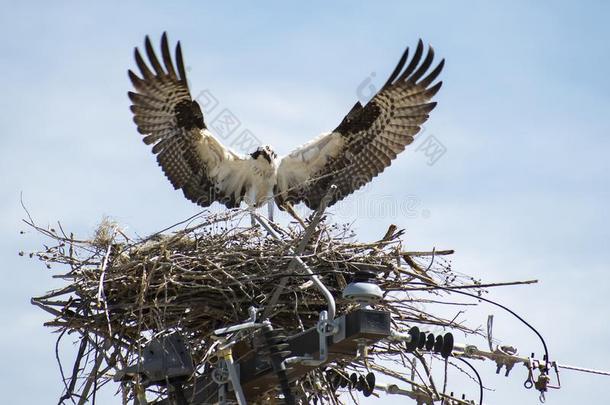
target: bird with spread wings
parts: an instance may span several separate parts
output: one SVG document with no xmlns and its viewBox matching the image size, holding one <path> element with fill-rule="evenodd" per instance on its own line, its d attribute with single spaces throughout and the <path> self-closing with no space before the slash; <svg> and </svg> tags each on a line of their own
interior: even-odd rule
<svg viewBox="0 0 610 405">
<path fill-rule="evenodd" d="M 444 59 L 433 68 L 434 50 L 429 46 L 424 57 L 424 45 L 420 39 L 411 59 L 407 48 L 385 84 L 365 106 L 358 101 L 333 131 L 324 133 L 281 158 L 268 146 L 261 146 L 248 155 L 239 154 L 222 145 L 207 128 L 202 110 L 189 91 L 180 41 L 176 46 L 173 60 L 166 32 L 161 37 L 161 59 L 156 55 L 150 40 L 146 36 L 144 49 L 148 64 L 139 50 L 135 48 L 135 60 L 140 73 L 127 72 L 136 91 L 128 93 L 135 122 L 145 144 L 151 145 L 159 165 L 175 189 L 181 189 L 187 199 L 203 207 L 209 206 L 216 201 L 230 208 L 238 207 L 242 201 L 254 208 L 274 201 L 281 210 L 302 202 L 311 209 L 317 209 L 332 184 L 338 188 L 332 195 L 329 206 L 343 199 L 383 172 L 414 138 L 436 104 L 430 101 L 440 88 L 443 82 L 434 83 L 444 65 Z"/>
</svg>

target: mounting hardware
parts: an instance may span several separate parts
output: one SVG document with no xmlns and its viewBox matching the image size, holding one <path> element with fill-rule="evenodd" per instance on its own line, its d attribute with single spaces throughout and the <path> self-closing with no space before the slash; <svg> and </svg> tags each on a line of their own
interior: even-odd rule
<svg viewBox="0 0 610 405">
<path fill-rule="evenodd" d="M 257 309 L 254 307 L 249 307 L 249 320 L 245 322 L 235 325 L 218 329 L 213 332 L 212 338 L 220 341 L 220 345 L 216 352 L 217 364 L 221 370 L 217 372 L 216 380 L 213 373 L 212 378 L 219 385 L 218 394 L 218 400 L 220 404 L 226 403 L 226 383 L 220 382 L 225 380 L 223 374 L 225 369 L 228 374 L 228 378 L 231 382 L 236 399 L 239 405 L 246 405 L 246 399 L 241 386 L 239 373 L 232 354 L 232 346 L 238 341 L 234 334 L 243 331 L 251 329 L 260 329 L 268 323 L 256 323 Z"/>
<path fill-rule="evenodd" d="M 216 383 L 220 385 L 221 384 L 226 384 L 230 379 L 230 375 L 227 364 L 224 359 L 219 359 L 213 369 L 211 373 L 212 380 Z"/>
<path fill-rule="evenodd" d="M 170 335 L 162 336 L 151 340 L 142 350 L 143 358 L 136 365 L 130 366 L 118 372 L 113 379 L 116 381 L 124 381 L 134 379 L 137 375 L 145 386 L 153 384 L 160 384 L 164 385 L 169 379 L 174 380 L 182 378 L 186 378 L 193 374 L 195 370 L 189 349 L 186 344 L 184 339 L 181 334 L 176 332 Z"/>
<path fill-rule="evenodd" d="M 329 319 L 327 311 L 324 310 L 319 313 L 319 319 L 316 328 L 319 338 L 319 358 L 316 359 L 311 356 L 305 357 L 294 357 L 286 359 L 286 363 L 293 363 L 297 362 L 309 366 L 318 366 L 326 362 L 328 357 L 328 346 L 327 337 L 336 334 L 339 329 L 337 323 Z"/>
<path fill-rule="evenodd" d="M 248 310 L 250 316 L 248 321 L 238 324 L 227 327 L 220 328 L 215 330 L 211 338 L 218 339 L 225 335 L 248 329 L 263 327 L 263 323 L 256 323 L 256 320 L 258 309 L 252 305 Z"/>
</svg>

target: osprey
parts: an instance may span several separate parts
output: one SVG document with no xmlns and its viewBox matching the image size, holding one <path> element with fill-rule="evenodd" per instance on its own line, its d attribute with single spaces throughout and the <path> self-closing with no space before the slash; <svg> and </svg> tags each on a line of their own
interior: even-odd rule
<svg viewBox="0 0 610 405">
<path fill-rule="evenodd" d="M 229 208 L 238 207 L 243 200 L 252 208 L 274 200 L 280 209 L 302 202 L 312 209 L 317 209 L 330 186 L 334 184 L 337 188 L 330 201 L 329 206 L 344 198 L 369 182 L 391 164 L 392 160 L 410 144 L 437 103 L 429 101 L 440 89 L 442 82 L 433 84 L 444 66 L 444 59 L 431 70 L 435 52 L 429 46 L 424 58 L 424 47 L 421 39 L 408 63 L 409 47 L 405 50 L 396 67 L 385 84 L 365 106 L 357 102 L 334 130 L 321 135 L 281 158 L 268 146 L 263 146 L 248 155 L 238 154 L 222 145 L 207 128 L 201 108 L 192 98 L 188 86 L 180 42 L 175 47 L 175 65 L 171 55 L 166 32 L 161 37 L 161 61 L 156 55 L 149 38 L 145 37 L 145 49 L 149 65 L 144 60 L 139 50 L 135 48 L 135 60 L 140 72 L 140 77 L 130 70 L 128 74 L 136 91 L 128 93 L 138 131 L 144 135 L 143 142 L 151 146 L 158 163 L 175 189 L 181 189 L 187 199 L 205 208 L 216 201 Z"/>
</svg>

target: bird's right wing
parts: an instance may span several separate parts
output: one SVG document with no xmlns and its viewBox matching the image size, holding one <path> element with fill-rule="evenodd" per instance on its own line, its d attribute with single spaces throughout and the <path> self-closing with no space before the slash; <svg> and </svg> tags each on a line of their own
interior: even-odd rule
<svg viewBox="0 0 610 405">
<path fill-rule="evenodd" d="M 135 48 L 135 61 L 141 73 L 141 78 L 129 69 L 129 76 L 136 91 L 127 93 L 132 102 L 131 109 L 139 132 L 145 135 L 142 141 L 153 146 L 152 151 L 157 157 L 157 161 L 175 189 L 181 189 L 185 197 L 201 206 L 206 207 L 217 201 L 231 208 L 239 205 L 244 196 L 247 184 L 251 181 L 252 172 L 249 167 L 250 160 L 227 149 L 209 132 L 205 124 L 202 111 L 198 103 L 192 99 L 188 87 L 180 43 L 177 44 L 175 53 L 176 69 L 171 56 L 166 33 L 161 38 L 162 65 L 157 57 L 147 36 L 145 40 L 145 49 L 152 71 L 142 57 L 139 50 Z"/>
</svg>

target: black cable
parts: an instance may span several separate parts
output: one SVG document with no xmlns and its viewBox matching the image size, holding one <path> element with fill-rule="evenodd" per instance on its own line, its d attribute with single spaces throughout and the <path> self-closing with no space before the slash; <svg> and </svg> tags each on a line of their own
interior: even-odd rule
<svg viewBox="0 0 610 405">
<path fill-rule="evenodd" d="M 541 334 L 530 324 L 527 321 L 510 309 L 496 302 L 486 298 L 473 294 L 467 292 L 446 287 L 439 286 L 431 283 L 421 282 L 415 282 L 411 284 L 419 284 L 428 286 L 440 289 L 447 291 L 464 295 L 477 299 L 482 300 L 489 303 L 497 306 L 503 309 L 513 315 L 528 327 L 538 336 L 542 343 L 545 353 L 544 372 L 548 372 L 549 368 L 548 367 L 550 360 L 548 349 L 545 341 Z"/>
<path fill-rule="evenodd" d="M 478 380 L 480 389 L 480 394 L 479 405 L 482 405 L 483 401 L 483 387 L 482 380 L 478 372 L 474 366 L 464 359 L 460 357 L 455 358 L 463 362 L 469 366 L 475 374 Z"/>
</svg>

